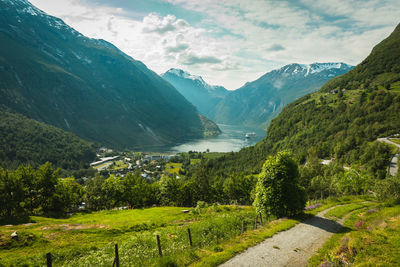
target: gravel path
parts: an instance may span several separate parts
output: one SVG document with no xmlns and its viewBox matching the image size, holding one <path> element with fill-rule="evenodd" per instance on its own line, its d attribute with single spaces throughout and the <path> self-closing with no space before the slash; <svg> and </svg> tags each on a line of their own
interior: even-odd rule
<svg viewBox="0 0 400 267">
<path fill-rule="evenodd" d="M 319 213 L 315 216 L 301 223 L 286 231 L 276 234 L 272 237 L 236 256 L 220 266 L 294 266 L 302 266 L 306 265 L 308 258 L 312 255 L 335 233 L 341 229 L 344 218 L 336 222 L 325 218 L 324 214 L 334 207 L 333 207 Z"/>
<path fill-rule="evenodd" d="M 399 169 L 398 163 L 398 159 L 399 155 L 397 152 L 392 158 L 389 164 L 388 172 L 390 175 L 395 176 L 398 172 L 398 167 Z M 385 142 L 385 143 L 393 145 L 399 148 L 400 150 L 400 145 L 389 140 L 389 138 L 378 138 L 377 140 L 381 142 Z"/>
</svg>

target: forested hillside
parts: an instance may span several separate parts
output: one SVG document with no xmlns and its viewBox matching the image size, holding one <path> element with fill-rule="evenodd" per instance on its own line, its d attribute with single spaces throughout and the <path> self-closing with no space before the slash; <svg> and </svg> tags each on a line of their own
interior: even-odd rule
<svg viewBox="0 0 400 267">
<path fill-rule="evenodd" d="M 95 145 L 81 139 L 75 135 L 64 131 L 55 127 L 41 123 L 18 114 L 14 114 L 0 111 L 0 166 L 9 169 L 16 169 L 20 164 L 35 166 L 42 165 L 48 161 L 58 167 L 65 169 L 80 169 L 88 167 L 90 162 L 95 160 L 96 156 L 96 150 Z"/>
<path fill-rule="evenodd" d="M 305 95 L 317 91 L 327 81 L 352 69 L 354 67 L 343 63 L 315 63 L 307 65 L 294 63 L 269 72 L 254 81 L 247 83 L 237 90 L 231 91 L 213 109 L 213 113 L 209 116 L 216 122 L 225 124 L 248 125 L 265 128 L 269 125 L 270 121 L 278 115 L 286 105 L 299 98 Z"/>
<path fill-rule="evenodd" d="M 311 152 L 321 158 L 333 158 L 340 163 L 361 165 L 375 175 L 383 178 L 386 173 L 386 168 L 391 155 L 389 149 L 386 145 L 374 141 L 379 137 L 384 137 L 400 133 L 400 24 L 390 36 L 375 47 L 370 54 L 362 63 L 346 74 L 330 81 L 317 92 L 301 98 L 285 107 L 279 116 L 271 122 L 265 139 L 253 147 L 246 148 L 237 153 L 233 153 L 209 164 L 214 173 L 224 175 L 234 172 L 258 173 L 266 156 L 287 149 L 293 151 L 300 161 L 304 162 Z"/>
</svg>

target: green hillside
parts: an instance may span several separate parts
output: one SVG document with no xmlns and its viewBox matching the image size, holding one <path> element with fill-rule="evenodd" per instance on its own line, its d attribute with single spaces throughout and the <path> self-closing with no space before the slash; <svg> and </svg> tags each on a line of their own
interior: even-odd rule
<svg viewBox="0 0 400 267">
<path fill-rule="evenodd" d="M 361 164 L 364 168 L 381 177 L 385 175 L 387 165 L 391 155 L 390 149 L 385 145 L 374 141 L 379 137 L 384 137 L 400 133 L 400 24 L 389 37 L 376 46 L 365 60 L 351 71 L 328 82 L 317 92 L 303 97 L 285 107 L 278 117 L 272 121 L 268 129 L 266 138 L 255 146 L 243 149 L 239 152 L 230 154 L 210 164 L 211 169 L 222 175 L 232 172 L 249 172 L 258 173 L 266 156 L 287 149 L 293 151 L 300 161 L 304 162 L 311 149 L 319 158 L 334 158 L 338 161 L 345 164 Z"/>
<path fill-rule="evenodd" d="M 76 169 L 87 168 L 89 162 L 93 161 L 96 157 L 95 149 L 94 145 L 79 138 L 75 135 L 54 127 L 36 121 L 25 117 L 21 115 L 0 111 L 0 166 L 9 169 L 15 169 L 21 164 L 29 164 L 33 166 L 37 166 L 43 164 L 48 161 L 52 163 L 56 166 L 65 169 Z"/>
</svg>

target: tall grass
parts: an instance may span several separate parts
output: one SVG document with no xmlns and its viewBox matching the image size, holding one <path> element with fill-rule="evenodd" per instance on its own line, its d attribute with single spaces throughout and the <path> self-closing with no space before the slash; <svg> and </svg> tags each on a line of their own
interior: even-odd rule
<svg viewBox="0 0 400 267">
<path fill-rule="evenodd" d="M 206 216 L 196 221 L 189 223 L 181 222 L 174 226 L 169 226 L 150 231 L 143 231 L 130 236 L 119 245 L 120 263 L 124 266 L 141 266 L 176 265 L 181 266 L 190 264 L 198 259 L 194 251 L 199 249 L 212 247 L 241 233 L 242 220 L 246 220 L 249 222 L 255 220 L 255 214 L 253 210 L 239 210 L 228 213 L 224 212 L 211 212 L 214 216 Z M 111 266 L 114 256 L 113 243 L 108 246 L 99 250 L 93 251 L 81 257 L 72 259 L 64 262 L 60 262 L 60 265 L 67 266 Z M 159 258 L 156 242 L 156 235 L 160 235 L 163 257 Z M 187 230 L 190 226 L 194 247 L 190 248 Z"/>
</svg>

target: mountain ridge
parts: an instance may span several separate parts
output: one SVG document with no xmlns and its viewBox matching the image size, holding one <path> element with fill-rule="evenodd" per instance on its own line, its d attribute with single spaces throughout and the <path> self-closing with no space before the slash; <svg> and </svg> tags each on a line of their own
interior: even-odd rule
<svg viewBox="0 0 400 267">
<path fill-rule="evenodd" d="M 211 85 L 205 82 L 201 76 L 193 75 L 181 69 L 171 68 L 166 72 L 160 75 L 170 83 L 190 102 L 197 107 L 197 108 L 204 116 L 209 117 L 213 115 L 213 109 L 223 98 L 228 93 L 227 89 L 221 86 Z"/>
<path fill-rule="evenodd" d="M 218 123 L 241 124 L 258 127 L 266 128 L 271 120 L 281 111 L 283 107 L 292 101 L 306 94 L 317 90 L 322 86 L 324 82 L 332 78 L 347 72 L 352 66 L 339 62 L 341 63 L 320 63 L 304 64 L 292 63 L 266 73 L 255 80 L 247 83 L 243 86 L 229 93 L 217 106 L 213 115 L 211 118 Z M 245 107 L 238 110 L 238 106 Z"/>
<path fill-rule="evenodd" d="M 4 71 L 0 72 L 0 106 L 5 107 L 29 117 L 75 133 L 85 139 L 98 142 L 106 146 L 118 148 L 130 148 L 169 144 L 185 139 L 201 137 L 220 133 L 218 127 L 198 113 L 195 107 L 190 103 L 172 86 L 140 62 L 125 54 L 113 45 L 103 40 L 87 38 L 67 25 L 60 19 L 46 14 L 24 0 L 15 1 L 1 0 L 0 37 L 1 41 L 0 68 Z"/>
</svg>

